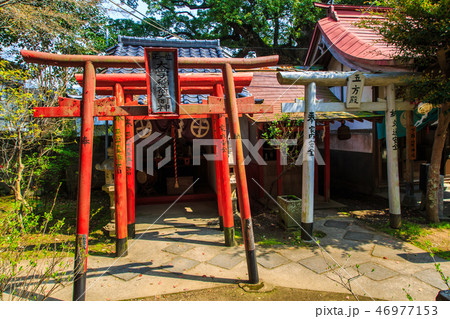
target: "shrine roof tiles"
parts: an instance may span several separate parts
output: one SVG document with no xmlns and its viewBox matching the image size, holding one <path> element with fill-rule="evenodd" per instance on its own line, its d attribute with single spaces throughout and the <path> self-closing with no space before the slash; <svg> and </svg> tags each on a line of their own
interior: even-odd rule
<svg viewBox="0 0 450 319">
<path fill-rule="evenodd" d="M 394 59 L 396 51 L 396 47 L 387 44 L 383 39 L 376 31 L 358 26 L 358 24 L 365 19 L 384 19 L 383 15 L 372 15 L 369 9 L 382 13 L 390 9 L 379 7 L 351 6 L 343 5 L 331 5 L 315 3 L 316 7 L 326 8 L 328 13 L 326 17 L 318 21 L 314 33 L 306 59 L 305 65 L 309 65 L 315 61 L 319 60 L 316 55 L 316 48 L 319 42 L 323 42 L 328 49 L 325 53 L 331 54 L 340 62 L 347 65 L 352 68 L 364 71 L 385 71 L 390 70 L 395 71 L 408 68 Z"/>
<path fill-rule="evenodd" d="M 227 58 L 232 56 L 227 51 L 220 47 L 220 40 L 183 40 L 175 39 L 153 38 L 145 38 L 135 37 L 119 36 L 117 45 L 107 50 L 105 54 L 117 56 L 144 56 L 144 47 L 173 47 L 178 48 L 178 57 L 211 58 Z M 208 95 L 182 95 L 181 100 L 182 104 L 201 103 Z M 104 72 L 109 73 L 143 73 L 146 71 L 141 68 L 109 68 Z M 180 69 L 179 73 L 221 73 L 220 69 Z"/>
</svg>

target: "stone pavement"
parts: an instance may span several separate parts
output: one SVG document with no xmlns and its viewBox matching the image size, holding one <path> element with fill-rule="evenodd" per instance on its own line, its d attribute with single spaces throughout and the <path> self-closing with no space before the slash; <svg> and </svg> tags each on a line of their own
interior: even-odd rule
<svg viewBox="0 0 450 319">
<path fill-rule="evenodd" d="M 223 236 L 216 225 L 211 224 L 217 211 L 215 202 L 199 203 L 178 203 L 152 226 L 156 219 L 167 209 L 168 205 L 139 206 L 137 220 L 141 222 L 137 239 L 129 241 L 129 256 L 120 258 L 89 256 L 86 300 L 123 300 L 214 287 L 248 279 L 244 247 L 225 247 Z M 434 267 L 433 260 L 425 251 L 383 234 L 378 233 L 361 226 L 352 217 L 335 217 L 322 218 L 315 221 L 314 227 L 327 235 L 318 242 L 326 253 L 316 245 L 309 247 L 280 246 L 268 248 L 256 247 L 260 279 L 272 285 L 333 292 L 348 292 L 341 283 L 347 284 L 349 279 L 354 293 L 386 300 L 407 300 L 405 290 L 416 300 L 434 300 L 439 290 L 445 287 Z M 65 300 L 72 300 L 72 284 L 56 293 L 53 297 Z M 450 262 L 437 258 L 445 274 L 450 275 Z M 144 230 L 141 225 L 148 225 Z"/>
</svg>

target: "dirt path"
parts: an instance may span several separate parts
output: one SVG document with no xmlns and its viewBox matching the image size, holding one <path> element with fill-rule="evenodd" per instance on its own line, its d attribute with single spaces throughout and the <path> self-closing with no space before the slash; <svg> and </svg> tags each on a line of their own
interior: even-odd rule
<svg viewBox="0 0 450 319">
<path fill-rule="evenodd" d="M 349 294 L 337 293 L 299 289 L 280 287 L 275 287 L 272 291 L 263 293 L 251 292 L 252 293 L 246 292 L 237 285 L 230 285 L 222 287 L 199 290 L 180 293 L 161 295 L 140 299 L 138 300 L 147 301 L 307 301 L 322 300 L 326 301 L 330 300 L 337 301 L 353 301 L 355 300 L 353 296 Z M 370 298 L 364 297 L 359 297 L 359 300 L 371 300 Z"/>
</svg>

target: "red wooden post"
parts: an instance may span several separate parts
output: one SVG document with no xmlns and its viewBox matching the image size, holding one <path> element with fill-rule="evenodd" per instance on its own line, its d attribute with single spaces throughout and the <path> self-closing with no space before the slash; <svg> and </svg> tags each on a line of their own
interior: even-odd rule
<svg viewBox="0 0 450 319">
<path fill-rule="evenodd" d="M 114 119 L 113 135 L 114 141 L 114 171 L 115 193 L 115 222 L 116 244 L 116 257 L 127 256 L 127 190 L 126 169 L 125 138 L 125 116 L 116 116 Z M 116 99 L 117 105 L 124 105 L 124 94 L 123 87 L 119 84 L 115 84 L 114 89 L 114 94 Z"/>
<path fill-rule="evenodd" d="M 222 191 L 223 184 L 222 167 L 221 169 L 222 164 L 218 157 L 221 159 L 221 153 L 219 153 L 221 148 L 216 145 L 215 150 L 216 157 L 214 162 L 215 166 L 216 177 L 217 199 L 219 215 L 219 220 L 220 230 L 224 231 L 223 230 L 224 225 L 223 224 L 223 189 Z M 216 144 L 219 137 L 219 132 L 218 115 L 211 115 L 213 131 L 213 138 Z"/>
<path fill-rule="evenodd" d="M 95 68 L 92 62 L 87 61 L 84 67 L 84 75 L 85 81 L 83 87 L 83 99 L 81 117 L 80 150 L 77 209 L 77 229 L 74 268 L 74 274 L 73 301 L 85 301 L 88 246 L 89 222 L 92 172 L 93 142 L 94 121 L 93 117 L 95 94 Z"/>
<path fill-rule="evenodd" d="M 239 116 L 237 106 L 233 76 L 231 64 L 226 63 L 222 70 L 224 79 L 225 95 L 225 106 L 228 116 L 231 136 L 235 141 L 235 152 L 236 156 L 235 165 L 235 170 L 238 196 L 241 218 L 243 236 L 246 251 L 247 265 L 250 283 L 255 284 L 259 282 L 258 270 L 256 260 L 254 237 L 252 224 L 249 198 L 246 175 L 244 163 L 244 158 L 241 131 L 240 133 Z"/>
<path fill-rule="evenodd" d="M 258 167 L 259 173 L 259 184 L 264 187 L 264 167 L 263 165 L 259 165 Z M 264 137 L 262 137 L 263 131 L 263 123 L 260 123 L 258 126 L 259 133 L 258 135 L 260 139 Z M 259 197 L 262 198 L 263 198 L 265 194 L 263 188 L 260 188 L 259 191 Z M 263 157 L 263 147 L 261 147 L 258 151 L 261 157 L 262 159 Z"/>
<path fill-rule="evenodd" d="M 127 218 L 128 224 L 127 228 L 128 238 L 135 238 L 135 169 L 134 138 L 134 122 L 133 117 L 127 116 L 125 120 L 125 128 L 126 150 L 126 173 L 127 195 Z M 125 95 L 125 103 L 132 102 L 134 96 L 130 95 Z"/>
<path fill-rule="evenodd" d="M 217 138 L 221 140 L 219 149 L 220 159 L 220 171 L 222 186 L 221 188 L 223 193 L 222 201 L 223 227 L 225 242 L 226 246 L 235 246 L 235 234 L 233 212 L 230 178 L 230 173 L 228 155 L 228 147 L 227 132 L 226 119 L 224 114 L 217 114 Z M 217 83 L 214 87 L 214 92 L 216 96 L 223 97 L 223 86 Z"/>
<path fill-rule="evenodd" d="M 282 176 L 280 176 L 282 172 L 281 157 L 281 153 L 280 149 L 277 149 L 277 176 L 277 195 L 282 195 L 283 191 L 283 180 Z"/>
<path fill-rule="evenodd" d="M 326 202 L 330 201 L 330 128 L 329 123 L 326 123 L 325 128 L 324 149 L 325 164 L 324 171 L 324 198 Z"/>
</svg>

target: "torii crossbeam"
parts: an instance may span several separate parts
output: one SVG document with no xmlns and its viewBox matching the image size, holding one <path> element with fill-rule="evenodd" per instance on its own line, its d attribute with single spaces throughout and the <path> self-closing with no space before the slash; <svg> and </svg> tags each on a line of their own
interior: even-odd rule
<svg viewBox="0 0 450 319">
<path fill-rule="evenodd" d="M 384 111 L 386 115 L 386 135 L 390 218 L 390 226 L 398 229 L 401 225 L 401 212 L 399 182 L 398 161 L 397 126 L 395 110 L 413 110 L 413 105 L 407 102 L 395 100 L 395 85 L 407 85 L 406 78 L 415 74 L 402 72 L 373 74 L 374 73 L 321 71 L 314 72 L 310 71 L 303 72 L 278 72 L 277 77 L 279 84 L 292 85 L 305 85 L 305 100 L 297 103 L 284 103 L 282 107 L 283 112 L 305 112 L 304 133 L 302 180 L 302 214 L 301 218 L 302 234 L 302 239 L 309 240 L 313 230 L 314 188 L 315 134 L 315 112 L 329 112 L 344 111 L 349 112 L 362 110 L 367 111 Z M 347 86 L 347 102 L 341 102 L 325 103 L 316 99 L 316 85 L 329 87 L 342 86 Z M 377 102 L 361 102 L 362 88 L 366 86 L 386 86 L 386 100 L 381 100 Z"/>
<path fill-rule="evenodd" d="M 262 109 L 260 105 L 255 105 L 251 98 L 243 100 L 236 99 L 236 88 L 232 68 L 247 69 L 277 65 L 278 56 L 271 56 L 249 59 L 221 58 L 178 58 L 178 68 L 189 68 L 222 69 L 222 79 L 212 87 L 203 87 L 198 84 L 186 86 L 187 93 L 201 93 L 213 89 L 216 96 L 210 96 L 206 104 L 187 106 L 187 110 L 169 114 L 150 114 L 147 107 L 138 106 L 129 98 L 133 94 L 139 94 L 144 87 L 138 75 L 129 81 L 133 86 L 125 84 L 120 75 L 96 75 L 96 68 L 146 68 L 145 57 L 130 57 L 75 55 L 62 55 L 23 50 L 21 54 L 26 62 L 65 67 L 84 67 L 84 72 L 81 78 L 83 86 L 82 101 L 61 98 L 59 107 L 51 108 L 36 108 L 34 115 L 46 117 L 81 117 L 80 152 L 78 190 L 76 248 L 75 255 L 73 300 L 85 300 L 86 290 L 86 281 L 92 166 L 94 117 L 114 117 L 114 141 L 116 208 L 116 217 L 118 221 L 116 229 L 116 253 L 120 256 L 127 253 L 127 228 L 119 225 L 126 225 L 126 177 L 123 169 L 126 165 L 125 150 L 125 117 L 145 119 L 177 119 L 194 114 L 196 118 L 206 116 L 216 116 L 215 122 L 225 124 L 224 112 L 228 116 L 231 138 L 236 141 L 236 150 L 235 171 L 249 279 L 249 283 L 259 283 L 259 278 L 257 268 L 249 199 L 244 163 L 244 158 L 239 121 L 239 113 L 249 113 L 270 112 L 270 109 Z M 113 94 L 113 97 L 97 100 L 95 98 L 96 93 Z M 95 82 L 105 86 L 98 89 Z M 183 84 L 183 75 L 179 78 Z M 139 80 L 135 84 L 132 80 Z"/>
</svg>

